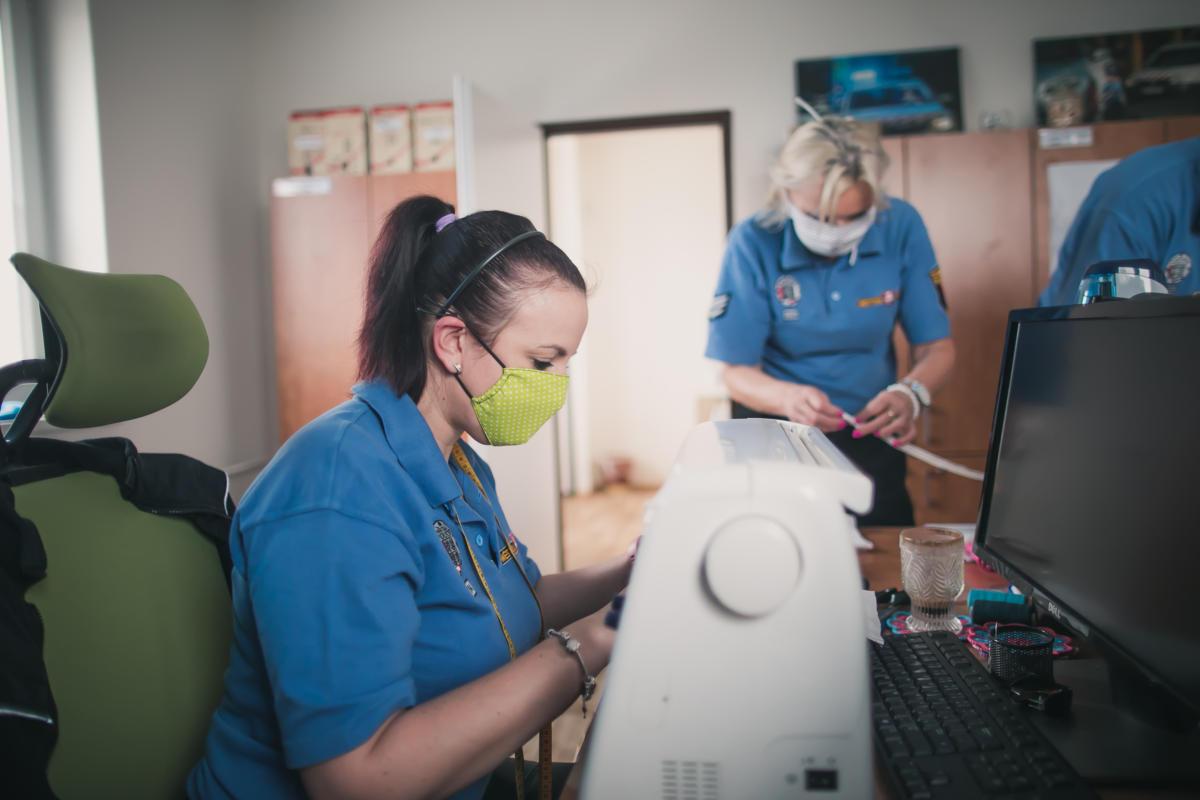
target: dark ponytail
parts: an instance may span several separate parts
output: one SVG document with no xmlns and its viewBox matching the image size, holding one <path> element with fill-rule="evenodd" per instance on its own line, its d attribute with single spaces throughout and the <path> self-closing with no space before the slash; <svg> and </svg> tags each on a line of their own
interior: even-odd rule
<svg viewBox="0 0 1200 800">
<path fill-rule="evenodd" d="M 498 211 L 477 212 L 436 230 L 438 221 L 454 210 L 448 203 L 430 196 L 417 196 L 401 202 L 389 213 L 371 254 L 367 279 L 364 317 L 359 336 L 359 378 L 386 381 L 398 395 L 408 394 L 416 402 L 424 391 L 428 358 L 428 341 L 434 318 L 432 313 L 477 265 L 517 235 L 535 230 L 527 218 Z M 455 298 L 449 313 L 464 320 L 489 346 L 515 311 L 524 290 L 544 288 L 558 281 L 586 292 L 586 285 L 577 268 L 557 246 L 538 235 L 515 244 L 488 264 Z"/>
</svg>

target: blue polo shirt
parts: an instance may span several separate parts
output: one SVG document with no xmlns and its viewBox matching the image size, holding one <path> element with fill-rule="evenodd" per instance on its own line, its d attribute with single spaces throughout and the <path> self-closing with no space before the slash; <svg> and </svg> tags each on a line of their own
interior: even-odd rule
<svg viewBox="0 0 1200 800">
<path fill-rule="evenodd" d="M 304 798 L 297 770 L 342 755 L 366 741 L 394 711 L 420 704 L 493 671 L 510 661 L 506 643 L 465 548 L 474 550 L 519 652 L 530 649 L 539 639 L 540 613 L 483 497 L 462 470 L 447 463 L 414 403 L 379 382 L 355 386 L 353 397 L 293 435 L 251 487 L 233 521 L 231 536 L 234 636 L 223 697 L 213 717 L 204 756 L 189 776 L 188 795 L 194 798 Z M 507 532 L 490 469 L 473 451 L 463 446 Z M 518 556 L 535 586 L 541 574 L 521 544 Z M 454 797 L 479 798 L 487 782 L 485 777 Z M 447 532 L 452 534 L 454 549 L 442 543 Z"/>
<path fill-rule="evenodd" d="M 1200 256 L 1200 137 L 1143 149 L 1099 175 L 1076 215 L 1061 248 L 1056 269 L 1039 299 L 1040 306 L 1074 304 L 1081 279 L 1090 265 L 1106 260 L 1148 258 L 1158 263 L 1166 277 L 1168 290 L 1174 294 L 1190 294 L 1200 291 L 1200 272 L 1193 268 Z"/>
<path fill-rule="evenodd" d="M 925 227 L 915 208 L 900 199 L 888 198 L 889 206 L 879 214 L 854 254 L 831 259 L 815 255 L 801 244 L 790 222 L 774 227 L 764 226 L 757 217 L 745 220 L 731 231 L 710 315 L 706 356 L 733 365 L 760 365 L 767 375 L 781 380 L 814 386 L 827 393 L 832 402 L 853 415 L 896 379 L 896 359 L 891 335 L 898 320 L 911 344 L 923 344 L 949 336 L 950 328 L 940 289 L 940 271 Z"/>
</svg>

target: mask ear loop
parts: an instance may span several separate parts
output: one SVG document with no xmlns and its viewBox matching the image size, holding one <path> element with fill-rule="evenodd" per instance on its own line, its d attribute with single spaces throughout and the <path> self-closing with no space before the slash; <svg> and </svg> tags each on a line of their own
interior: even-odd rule
<svg viewBox="0 0 1200 800">
<path fill-rule="evenodd" d="M 467 331 L 503 369 L 507 368 L 505 364 L 486 343 L 483 339 L 476 334 L 466 322 L 459 317 L 464 326 Z M 454 377 L 467 396 L 473 400 L 474 397 L 467 388 L 462 378 L 462 369 L 461 364 L 454 364 L 455 372 Z"/>
</svg>

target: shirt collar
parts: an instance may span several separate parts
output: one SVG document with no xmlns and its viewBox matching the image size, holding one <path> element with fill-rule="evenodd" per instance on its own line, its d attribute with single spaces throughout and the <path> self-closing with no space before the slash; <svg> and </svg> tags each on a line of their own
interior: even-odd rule
<svg viewBox="0 0 1200 800">
<path fill-rule="evenodd" d="M 841 259 L 828 259 L 814 254 L 801 243 L 790 220 L 784 223 L 781 268 L 786 271 L 802 268 L 836 265 Z M 882 251 L 883 235 L 880 225 L 886 211 L 880 213 L 875 222 L 868 230 L 858 248 L 858 257 L 878 256 Z"/>
<path fill-rule="evenodd" d="M 413 401 L 407 394 L 399 396 L 382 380 L 356 384 L 353 388 L 354 395 L 371 407 L 381 421 L 387 442 L 403 468 L 421 489 L 431 507 L 441 506 L 461 496 L 462 492 L 439 448 L 430 428 Z"/>
</svg>

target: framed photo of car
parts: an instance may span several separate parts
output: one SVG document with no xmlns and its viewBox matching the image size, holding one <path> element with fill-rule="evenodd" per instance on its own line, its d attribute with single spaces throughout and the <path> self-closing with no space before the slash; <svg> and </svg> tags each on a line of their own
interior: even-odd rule
<svg viewBox="0 0 1200 800">
<path fill-rule="evenodd" d="M 962 127 L 962 110 L 959 67 L 959 47 L 939 49 L 842 56 L 795 61 L 795 93 L 821 114 L 831 114 L 880 123 L 884 135 L 960 131 Z M 809 116 L 801 109 L 798 120 L 804 122 Z"/>
<path fill-rule="evenodd" d="M 1110 120 L 1147 118 L 1200 113 L 1200 26 L 1034 40 L 1034 97 L 1038 125 L 1051 127 L 1063 127 Z"/>
</svg>

